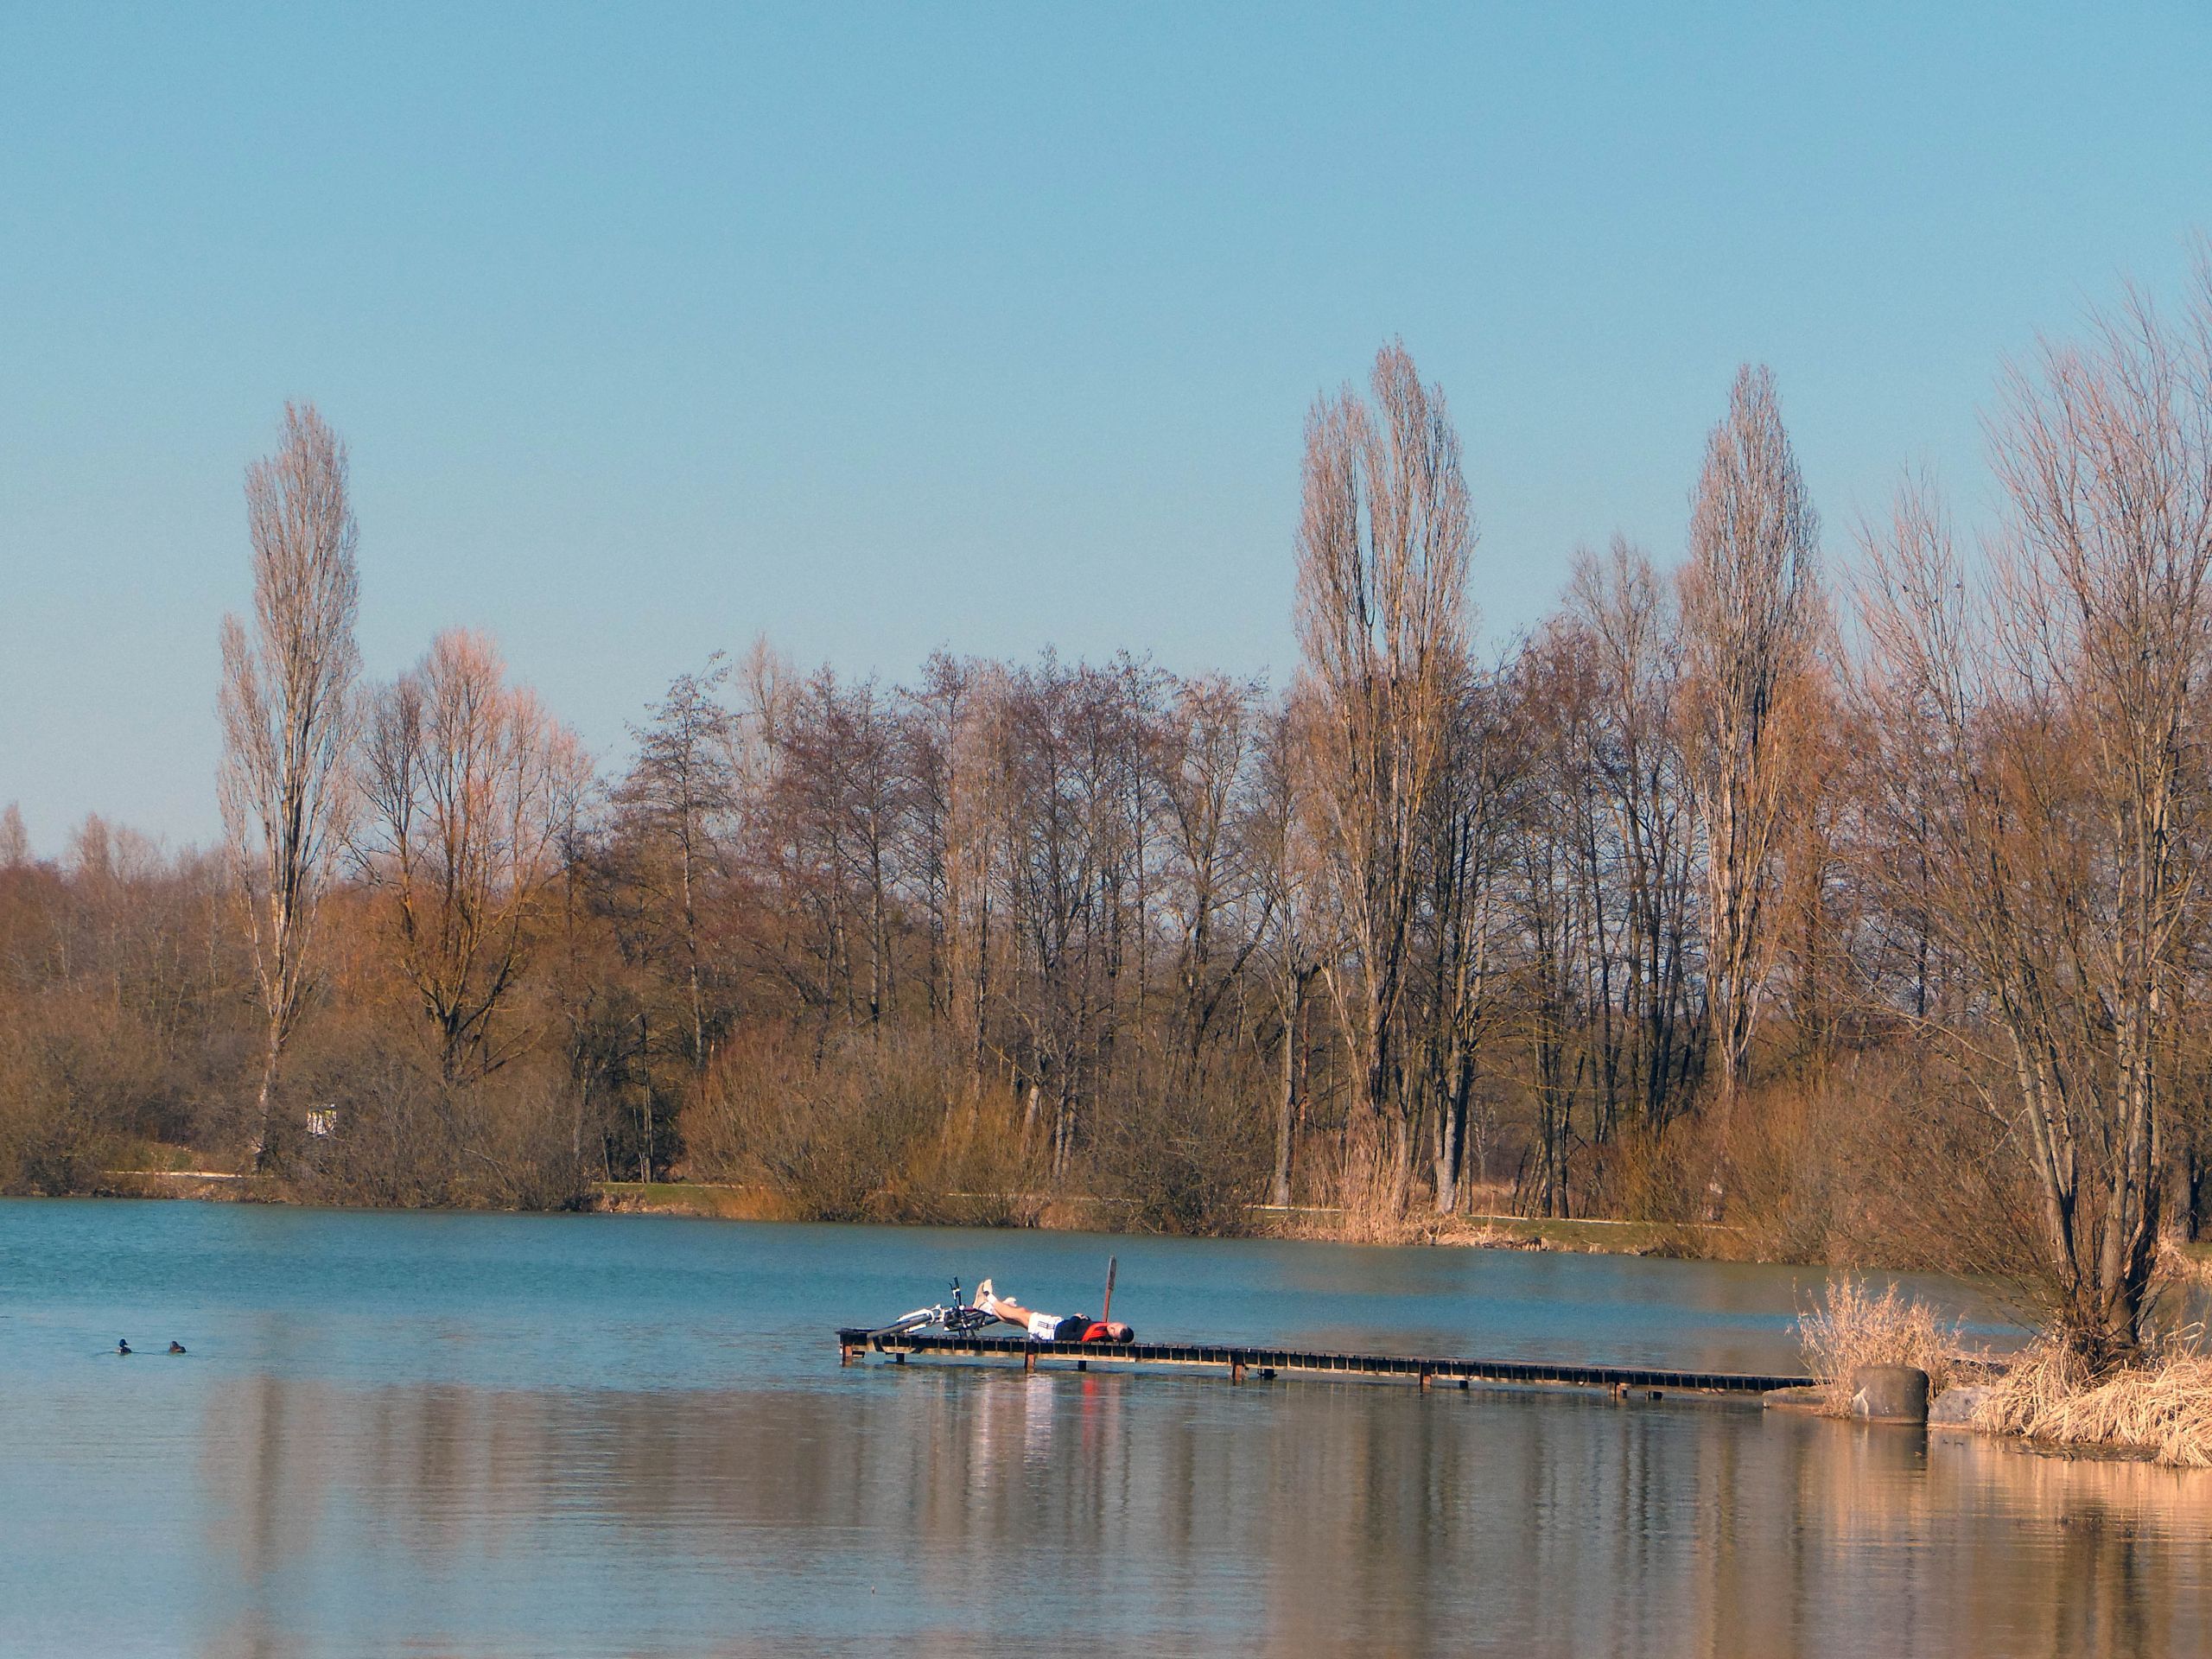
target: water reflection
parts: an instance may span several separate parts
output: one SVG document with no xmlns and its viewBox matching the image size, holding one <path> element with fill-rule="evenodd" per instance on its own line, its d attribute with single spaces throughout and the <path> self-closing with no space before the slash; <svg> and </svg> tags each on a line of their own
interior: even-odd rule
<svg viewBox="0 0 2212 1659">
<path fill-rule="evenodd" d="M 2203 1647 L 2212 1480 L 2144 1465 L 2046 1460 L 1971 1437 L 1857 1427 L 1732 1408 L 1337 1385 L 1250 1387 L 1112 1376 L 927 1370 L 847 1372 L 831 1387 L 653 1394 L 409 1386 L 357 1391 L 276 1377 L 212 1395 L 199 1429 L 202 1563 L 233 1563 L 235 1604 L 202 1640 L 203 1651 L 729 1651 L 860 1649 L 895 1638 L 925 1651 L 1017 1650 L 1077 1633 L 1162 1650 L 1587 1654 L 2181 1654 Z"/>
<path fill-rule="evenodd" d="M 1325 1383 L 1274 1384 L 886 1367 L 839 1370 L 824 1327 L 922 1300 L 950 1275 L 994 1272 L 1048 1306 L 1085 1306 L 1110 1248 L 1122 1255 L 1117 1302 L 1153 1331 L 1224 1339 L 1775 1370 L 1791 1361 L 1790 1313 L 1819 1280 L 1783 1269 L 1507 1254 L 578 1218 L 322 1214 L 245 1205 L 0 1203 L 0 1652 L 286 1656 L 974 1652 L 1105 1646 L 1139 1651 L 1735 1655 L 2185 1653 L 2204 1650 L 2212 1475 L 2041 1459 L 1979 1440 L 1765 1416 L 1754 1408 Z M 119 1332 L 182 1336 L 190 1358 L 113 1357 Z M 1940 1282 L 1926 1287 L 1974 1315 L 1972 1293 Z"/>
</svg>

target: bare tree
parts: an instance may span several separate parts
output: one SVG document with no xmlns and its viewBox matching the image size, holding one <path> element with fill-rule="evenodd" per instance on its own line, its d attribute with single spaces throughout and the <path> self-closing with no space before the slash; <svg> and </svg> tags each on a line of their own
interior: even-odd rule
<svg viewBox="0 0 2212 1659">
<path fill-rule="evenodd" d="M 1051 1173 L 1056 1183 L 1065 1179 L 1080 1138 L 1089 1132 L 1090 1109 L 1106 1092 L 1113 1064 L 1116 984 L 1121 970 L 1119 912 L 1133 851 L 1121 767 L 1125 705 L 1117 677 L 1084 664 L 1066 665 L 1048 652 L 1037 668 L 1014 677 L 1007 686 L 1001 734 L 1005 842 L 999 868 L 1014 954 L 1012 982 L 1004 998 L 1018 1030 L 1016 1067 L 1027 1088 L 1024 1135 L 1035 1128 L 1040 1108 L 1051 1106 Z"/>
<path fill-rule="evenodd" d="M 508 686 L 498 649 L 483 635 L 455 629 L 439 635 L 421 662 L 378 697 L 365 744 L 363 785 L 371 816 L 358 850 L 364 879 L 389 896 L 397 963 L 437 1031 L 441 1075 L 447 1084 L 494 1070 L 514 1055 L 517 1044 L 499 1039 L 495 1019 L 525 969 L 537 909 L 559 875 L 563 840 L 588 779 L 588 764 L 573 734 L 548 713 L 528 689 Z"/>
<path fill-rule="evenodd" d="M 677 675 L 646 727 L 632 728 L 638 757 L 614 797 L 636 854 L 628 866 L 633 880 L 645 895 L 659 940 L 680 963 L 686 1047 L 692 1069 L 703 1071 L 710 1057 L 702 907 L 707 889 L 719 872 L 723 833 L 734 792 L 734 719 L 718 695 L 729 670 L 717 652 L 702 672 Z"/>
<path fill-rule="evenodd" d="M 1474 1094 L 1487 1028 L 1495 1012 L 1492 983 L 1499 906 L 1496 903 L 1517 808 L 1522 759 L 1501 718 L 1497 678 L 1470 676 L 1457 690 L 1448 762 L 1432 796 L 1427 864 L 1428 968 L 1421 1000 L 1421 1077 L 1436 1108 L 1430 1147 L 1436 1210 L 1450 1214 L 1463 1202 L 1471 1152 L 1478 1167 L 1486 1149 L 1484 1122 L 1474 1111 Z"/>
<path fill-rule="evenodd" d="M 226 616 L 221 631 L 223 678 L 218 702 L 225 741 L 219 791 L 233 869 L 250 920 L 252 959 L 266 1024 L 251 1145 L 257 1169 L 267 1161 L 271 1093 L 281 1057 L 313 986 L 312 956 L 318 910 L 347 798 L 344 772 L 354 731 L 354 689 L 359 661 L 353 632 L 358 607 L 357 527 L 349 503 L 346 449 L 312 405 L 287 405 L 280 449 L 248 467 L 245 483 L 254 590 L 252 632 L 234 616 Z"/>
<path fill-rule="evenodd" d="M 1789 762 L 1785 742 L 1788 703 L 1810 661 L 1818 616 L 1815 565 L 1818 524 L 1780 415 L 1770 371 L 1747 365 L 1737 373 L 1727 415 L 1711 434 L 1694 505 L 1689 559 L 1682 581 L 1687 741 L 1707 853 L 1706 964 L 1710 1015 L 1720 1061 L 1724 1122 L 1741 1081 L 1758 1016 L 1770 944 L 1765 925 Z"/>
<path fill-rule="evenodd" d="M 1257 686 L 1212 676 L 1181 683 L 1158 727 L 1155 747 L 1169 853 L 1165 908 L 1178 924 L 1176 1027 L 1184 1071 L 1173 1085 L 1188 1090 L 1198 1086 L 1198 1058 L 1250 955 L 1266 935 L 1269 887 L 1251 863 L 1239 811 L 1262 738 Z M 1260 912 L 1239 926 L 1245 907 L 1255 904 Z"/>
<path fill-rule="evenodd" d="M 893 711 L 873 680 L 846 686 L 827 668 L 789 683 L 763 734 L 765 771 L 751 837 L 754 860 L 807 923 L 801 936 L 811 943 L 806 970 L 790 982 L 817 1020 L 817 1044 L 827 1044 L 831 1017 L 841 1010 L 848 1027 L 865 1020 L 871 1035 L 879 1035 L 896 986 L 891 954 L 892 900 L 906 817 L 899 730 Z"/>
<path fill-rule="evenodd" d="M 1439 388 L 1423 385 L 1402 342 L 1379 352 L 1371 378 L 1372 409 L 1349 388 L 1317 402 L 1307 420 L 1302 514 L 1297 537 L 1297 607 L 1315 808 L 1329 855 L 1322 864 L 1332 909 L 1342 930 L 1342 953 L 1327 972 L 1362 1079 L 1363 1107 L 1351 1177 L 1357 1195 L 1402 1213 L 1413 1160 L 1413 1136 L 1396 1039 L 1422 880 L 1421 850 L 1427 799 L 1446 760 L 1449 723 L 1465 657 L 1466 560 L 1475 536 L 1461 467 L 1461 447 Z"/>
<path fill-rule="evenodd" d="M 1279 703 L 1267 712 L 1261 732 L 1251 798 L 1241 826 L 1246 852 L 1265 897 L 1261 914 L 1268 925 L 1258 938 L 1273 947 L 1269 980 L 1278 1011 L 1281 1034 L 1280 1085 L 1275 1097 L 1274 1157 L 1269 1187 L 1271 1204 L 1286 1208 L 1292 1203 L 1294 1154 L 1305 1103 L 1308 987 L 1319 971 L 1308 936 L 1308 880 L 1313 860 L 1298 806 L 1302 771 L 1299 729 L 1289 709 Z"/>
<path fill-rule="evenodd" d="M 1622 1063 L 1608 1074 L 1608 1112 L 1615 1097 L 1649 1130 L 1662 1130 L 1681 1106 L 1699 1060 L 1689 1006 L 1689 962 L 1694 935 L 1694 821 L 1676 727 L 1681 688 L 1680 633 L 1672 594 L 1641 551 L 1617 537 L 1605 559 L 1580 557 L 1570 582 L 1568 611 L 1573 625 L 1588 634 L 1599 704 L 1595 767 L 1612 847 L 1604 878 L 1618 890 L 1624 938 L 1617 975 L 1600 972 L 1624 1027 Z"/>
<path fill-rule="evenodd" d="M 927 924 L 931 1009 L 950 1039 L 970 1061 L 970 1094 L 981 1087 L 986 1065 L 994 910 L 993 852 L 1002 842 L 1002 768 L 998 762 L 1007 676 L 997 664 L 958 660 L 938 652 L 925 664 L 922 684 L 904 693 L 900 768 L 905 778 L 901 862 Z"/>
<path fill-rule="evenodd" d="M 1925 906 L 1930 926 L 1972 968 L 1983 995 L 1941 1020 L 1954 1045 L 1975 1055 L 1986 1031 L 2006 1063 L 1984 1084 L 2025 1159 L 2039 1205 L 2040 1264 L 2063 1331 L 2093 1363 L 2125 1356 L 2140 1339 L 2158 1224 L 2159 1140 L 2173 1109 L 2178 1007 L 2201 909 L 2199 884 L 2208 778 L 2203 707 L 2212 628 L 2212 270 L 2200 269 L 2187 318 L 2176 327 L 2139 299 L 2097 321 L 2088 346 L 2047 347 L 2037 366 L 2012 372 L 1992 441 L 2011 512 L 1979 570 L 1958 556 L 1942 508 L 1924 487 L 1906 490 L 1888 532 L 1871 538 L 1874 580 L 1867 601 L 1872 731 L 1886 746 L 1878 775 L 1893 845 L 1924 834 L 1936 850 L 1916 894 L 1904 870 L 1895 885 Z"/>
<path fill-rule="evenodd" d="M 1527 792 L 1514 846 L 1519 938 L 1516 1010 L 1528 1062 L 1528 1086 L 1535 1120 L 1517 1194 L 1522 1205 L 1550 1217 L 1573 1214 L 1576 1195 L 1571 1180 L 1575 1147 L 1598 1139 L 1605 1127 L 1602 1073 L 1611 1006 L 1604 979 L 1610 966 L 1603 882 L 1593 878 L 1597 786 L 1591 761 L 1597 715 L 1591 637 L 1570 624 L 1551 627 L 1531 641 L 1516 666 L 1516 726 L 1526 753 Z"/>
</svg>

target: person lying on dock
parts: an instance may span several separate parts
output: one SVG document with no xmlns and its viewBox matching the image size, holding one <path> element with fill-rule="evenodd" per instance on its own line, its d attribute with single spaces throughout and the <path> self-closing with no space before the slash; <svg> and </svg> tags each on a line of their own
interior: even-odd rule
<svg viewBox="0 0 2212 1659">
<path fill-rule="evenodd" d="M 1004 1322 L 1026 1327 L 1029 1338 L 1034 1341 L 1128 1343 L 1134 1340 L 1134 1329 L 1126 1323 L 1093 1321 L 1088 1314 L 1060 1316 L 1028 1309 L 995 1294 L 991 1280 L 986 1279 L 977 1286 L 971 1305 Z"/>
</svg>

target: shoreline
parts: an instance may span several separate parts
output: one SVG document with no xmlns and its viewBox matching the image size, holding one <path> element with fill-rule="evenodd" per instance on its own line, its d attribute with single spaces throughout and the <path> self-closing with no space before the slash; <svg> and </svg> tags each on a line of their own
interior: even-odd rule
<svg viewBox="0 0 2212 1659">
<path fill-rule="evenodd" d="M 1259 1238 L 1379 1246 L 1534 1250 L 1794 1267 L 1866 1278 L 1930 1271 L 1764 1255 L 1743 1249 L 1743 1230 L 1726 1224 L 1514 1216 L 1501 1212 L 1409 1216 L 1394 1223 L 1331 1226 L 1344 1211 L 1328 1206 L 1253 1205 L 1247 1211 L 1254 1224 L 1247 1231 L 1186 1236 Z M 591 1184 L 592 1201 L 553 1213 L 660 1216 L 763 1222 L 804 1221 L 772 1192 L 760 1186 L 687 1181 L 602 1181 Z M 257 1203 L 343 1209 L 411 1211 L 425 1207 L 305 1199 L 278 1178 L 194 1168 L 102 1171 L 102 1185 L 79 1194 L 26 1195 Z M 1037 1218 L 1024 1225 L 963 1219 L 867 1217 L 853 1224 L 883 1226 L 963 1226 L 994 1230 L 1082 1231 L 1112 1236 L 1162 1236 L 1111 1224 L 1114 1199 L 1077 1195 L 1051 1198 L 1016 1195 Z M 2164 1246 L 2168 1271 L 2175 1279 L 2212 1287 L 2212 1239 Z M 981 1201 L 1003 1200 L 1007 1195 L 952 1194 Z M 485 1213 L 524 1213 L 486 1207 Z"/>
<path fill-rule="evenodd" d="M 1725 1262 L 1758 1260 L 1726 1249 L 1739 1230 L 1721 1225 L 1589 1218 L 1526 1217 L 1497 1212 L 1408 1217 L 1395 1223 L 1343 1225 L 1344 1211 L 1331 1207 L 1254 1205 L 1247 1211 L 1253 1224 L 1245 1232 L 1192 1236 L 1249 1237 L 1376 1246 L 1509 1249 Z M 605 1181 L 591 1184 L 594 1200 L 566 1213 L 671 1216 L 702 1219 L 785 1222 L 801 1220 L 773 1192 L 760 1187 L 718 1183 Z M 103 1170 L 101 1186 L 79 1195 L 29 1195 L 300 1205 L 308 1203 L 279 1178 L 208 1169 L 142 1170 Z M 1116 1200 L 1076 1195 L 1024 1199 L 1037 1217 L 1031 1229 L 1142 1237 L 1141 1230 L 1111 1224 Z M 944 1221 L 868 1220 L 866 1225 L 994 1225 L 949 1218 Z M 321 1207 L 408 1211 L 417 1206 L 326 1204 Z M 1001 1198 L 1006 1195 L 954 1194 L 952 1198 Z M 1824 1268 L 1816 1262 L 1779 1264 Z"/>
</svg>

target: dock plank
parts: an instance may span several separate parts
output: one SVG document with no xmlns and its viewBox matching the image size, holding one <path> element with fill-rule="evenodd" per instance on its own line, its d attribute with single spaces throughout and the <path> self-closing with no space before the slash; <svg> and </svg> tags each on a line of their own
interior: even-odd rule
<svg viewBox="0 0 2212 1659">
<path fill-rule="evenodd" d="M 891 1335 L 862 1328 L 841 1328 L 837 1332 L 841 1354 L 848 1363 L 872 1353 L 895 1358 L 1019 1359 L 1029 1367 L 1054 1359 L 1119 1365 L 1139 1370 L 1158 1368 L 1222 1370 L 1234 1376 L 1254 1371 L 1414 1378 L 1424 1382 L 1446 1382 L 1725 1395 L 1757 1395 L 1806 1384 L 1812 1379 L 1802 1375 L 1735 1373 L 1451 1357 L 1399 1356 L 1182 1344 L 1046 1342 L 1019 1336 L 958 1335 L 912 1332 Z"/>
</svg>

